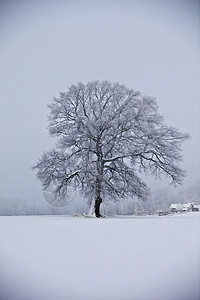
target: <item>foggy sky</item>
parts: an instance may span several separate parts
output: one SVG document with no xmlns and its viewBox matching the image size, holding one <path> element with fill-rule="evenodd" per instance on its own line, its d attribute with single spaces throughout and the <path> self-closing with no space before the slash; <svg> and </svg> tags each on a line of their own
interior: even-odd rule
<svg viewBox="0 0 200 300">
<path fill-rule="evenodd" d="M 165 123 L 176 127 L 183 132 L 191 133 L 191 139 L 185 142 L 183 149 L 184 160 L 182 165 L 188 174 L 185 184 L 197 181 L 200 177 L 200 26 L 200 8 L 199 1 L 176 0 L 172 1 L 142 1 L 138 0 L 132 1 L 41 1 L 9 1 L 1 1 L 0 8 L 0 143 L 0 197 L 27 199 L 33 201 L 43 201 L 40 182 L 36 178 L 31 169 L 43 152 L 52 148 L 56 140 L 50 138 L 47 129 L 48 123 L 47 116 L 49 112 L 47 106 L 53 97 L 58 95 L 59 91 L 66 91 L 71 84 L 80 81 L 86 83 L 92 80 L 106 80 L 116 81 L 141 92 L 145 95 L 156 97 L 159 107 L 159 111 L 165 118 Z M 159 184 L 149 180 L 150 185 Z M 162 184 L 166 183 L 164 177 Z"/>
</svg>

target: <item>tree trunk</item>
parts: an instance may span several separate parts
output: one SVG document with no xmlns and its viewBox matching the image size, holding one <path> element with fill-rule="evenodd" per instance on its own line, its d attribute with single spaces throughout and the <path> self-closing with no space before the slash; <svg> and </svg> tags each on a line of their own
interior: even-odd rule
<svg viewBox="0 0 200 300">
<path fill-rule="evenodd" d="M 102 202 L 101 194 L 102 188 L 103 168 L 103 157 L 102 150 L 100 142 L 100 138 L 99 136 L 97 137 L 96 150 L 97 159 L 96 164 L 96 179 L 95 194 L 95 198 L 94 211 L 95 215 L 97 218 L 102 217 L 100 213 L 100 206 Z"/>
<path fill-rule="evenodd" d="M 98 197 L 95 201 L 95 215 L 97 218 L 102 217 L 100 213 L 100 206 L 102 202 L 102 201 L 101 197 Z"/>
</svg>

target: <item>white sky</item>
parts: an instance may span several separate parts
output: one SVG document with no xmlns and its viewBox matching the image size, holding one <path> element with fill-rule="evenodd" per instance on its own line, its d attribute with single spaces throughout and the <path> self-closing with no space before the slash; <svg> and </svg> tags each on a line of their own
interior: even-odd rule
<svg viewBox="0 0 200 300">
<path fill-rule="evenodd" d="M 160 108 L 160 113 L 164 115 L 166 123 L 191 134 L 191 139 L 184 144 L 184 157 L 183 168 L 187 169 L 188 177 L 185 184 L 195 181 L 200 178 L 200 39 L 200 8 L 199 1 L 187 0 L 164 1 L 160 0 L 110 1 L 67 1 L 61 0 L 21 1 L 3 0 L 0 5 L 0 143 L 0 197 L 19 198 L 35 201 L 43 201 L 40 182 L 36 180 L 35 175 L 31 170 L 31 166 L 36 162 L 43 152 L 50 149 L 55 141 L 50 138 L 47 129 L 48 123 L 47 118 L 48 112 L 47 105 L 59 91 L 66 91 L 71 84 L 80 81 L 86 82 L 97 79 L 104 80 L 118 81 L 147 95 L 156 97 Z M 154 181 L 149 180 L 150 184 L 155 185 Z"/>
</svg>

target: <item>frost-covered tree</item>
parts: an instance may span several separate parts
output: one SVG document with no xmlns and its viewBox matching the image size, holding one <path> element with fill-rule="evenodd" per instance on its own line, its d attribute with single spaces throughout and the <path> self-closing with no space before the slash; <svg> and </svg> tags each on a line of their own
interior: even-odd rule
<svg viewBox="0 0 200 300">
<path fill-rule="evenodd" d="M 70 188 L 77 189 L 90 201 L 91 208 L 90 213 L 100 217 L 100 205 L 103 199 L 114 199 L 122 197 L 133 196 L 144 199 L 149 191 L 147 186 L 137 174 L 141 172 L 149 173 L 159 178 L 162 173 L 170 177 L 173 183 L 181 183 L 185 174 L 178 164 L 181 160 L 181 146 L 183 141 L 188 138 L 188 134 L 183 134 L 175 128 L 166 126 L 163 122 L 163 118 L 158 112 L 158 108 L 155 98 L 142 96 L 139 92 L 117 83 L 93 81 L 86 84 L 80 83 L 76 85 L 71 85 L 66 93 L 60 93 L 59 97 L 54 99 L 50 105 L 49 126 L 50 135 L 57 137 L 58 141 L 54 149 L 43 154 L 40 159 L 33 168 L 37 170 L 37 177 L 41 180 L 44 190 L 51 187 L 56 201 L 60 201 L 69 197 Z"/>
</svg>

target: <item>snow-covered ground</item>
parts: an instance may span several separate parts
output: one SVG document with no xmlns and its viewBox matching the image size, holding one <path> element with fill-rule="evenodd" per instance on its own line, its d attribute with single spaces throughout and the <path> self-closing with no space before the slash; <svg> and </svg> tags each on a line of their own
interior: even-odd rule
<svg viewBox="0 0 200 300">
<path fill-rule="evenodd" d="M 98 219 L 58 216 L 30 216 L 0 217 L 0 299 L 5 300 L 108 300 L 200 300 L 200 214 L 196 212 L 181 215 L 158 217 L 154 216 L 144 217 L 122 217 Z"/>
</svg>

